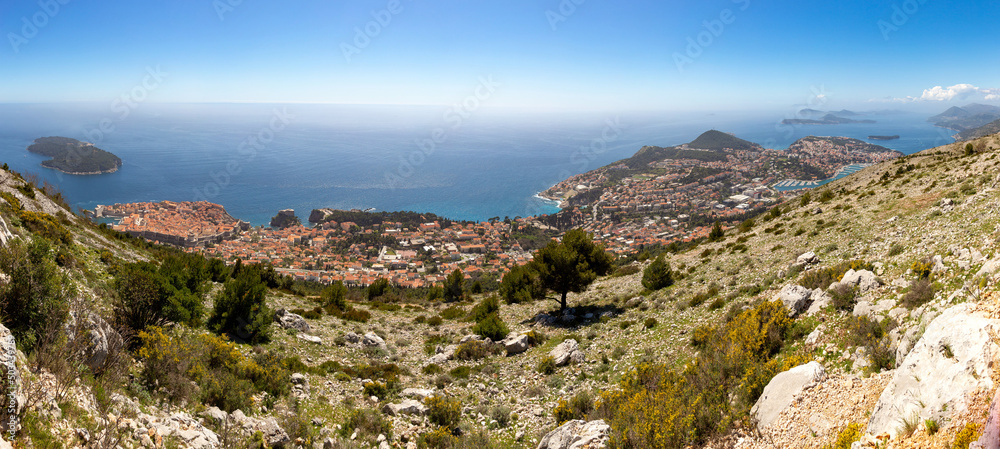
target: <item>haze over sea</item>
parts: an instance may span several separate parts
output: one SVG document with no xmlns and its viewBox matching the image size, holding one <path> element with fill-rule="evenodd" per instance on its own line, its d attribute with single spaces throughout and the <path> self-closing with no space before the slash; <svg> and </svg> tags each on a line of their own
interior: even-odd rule
<svg viewBox="0 0 1000 449">
<path fill-rule="evenodd" d="M 795 118 L 798 108 L 762 113 L 677 114 L 639 113 L 537 113 L 480 111 L 463 116 L 441 106 L 382 106 L 229 104 L 141 105 L 125 114 L 103 105 L 79 104 L 0 104 L 0 160 L 19 172 L 36 174 L 61 189 L 75 209 L 122 202 L 206 200 L 222 204 L 233 216 L 261 226 L 280 209 L 292 208 L 305 222 L 311 209 L 323 207 L 430 212 L 454 219 L 481 220 L 556 212 L 556 206 L 533 195 L 574 174 L 585 172 L 630 156 L 644 145 L 670 146 L 691 141 L 707 129 L 718 129 L 771 148 L 783 149 L 796 140 L 809 135 L 833 135 L 865 139 L 870 135 L 901 135 L 899 140 L 873 142 L 908 154 L 951 142 L 952 131 L 932 126 L 921 113 L 870 114 L 851 118 L 877 120 L 876 124 L 810 125 L 780 125 L 782 118 Z M 42 156 L 28 153 L 26 148 L 36 137 L 65 136 L 90 142 L 123 158 L 124 165 L 118 172 L 96 176 L 72 176 L 41 167 Z M 436 129 L 440 143 L 428 145 Z"/>
</svg>

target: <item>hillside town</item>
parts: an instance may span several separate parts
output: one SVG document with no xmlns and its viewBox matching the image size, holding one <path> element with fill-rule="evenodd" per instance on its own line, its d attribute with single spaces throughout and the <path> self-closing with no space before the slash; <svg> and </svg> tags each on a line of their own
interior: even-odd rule
<svg viewBox="0 0 1000 449">
<path fill-rule="evenodd" d="M 270 227 L 253 227 L 228 215 L 222 206 L 205 202 L 117 204 L 97 207 L 95 216 L 120 218 L 116 229 L 157 242 L 175 245 L 233 262 L 267 263 L 297 279 L 325 283 L 341 281 L 350 286 L 366 286 L 381 278 L 408 289 L 439 285 L 450 272 L 460 268 L 468 279 L 500 280 L 512 267 L 531 261 L 533 251 L 568 228 L 581 227 L 614 254 L 624 257 L 652 247 L 688 242 L 707 236 L 715 221 L 731 227 L 776 203 L 797 195 L 799 191 L 773 188 L 778 181 L 809 172 L 828 177 L 841 166 L 835 164 L 878 162 L 899 155 L 894 151 L 852 139 L 832 138 L 808 138 L 795 143 L 789 151 L 768 150 L 738 139 L 722 136 L 735 142 L 729 147 L 708 151 L 685 145 L 671 149 L 644 147 L 633 159 L 645 153 L 650 162 L 628 160 L 572 177 L 539 194 L 559 202 L 563 210 L 553 215 L 499 219 L 477 223 L 432 219 L 419 222 L 385 221 L 364 225 L 349 221 L 327 221 L 328 209 L 315 209 L 308 217 L 313 226 L 302 226 L 292 210 L 280 211 Z M 656 151 L 665 151 L 670 157 L 660 157 Z"/>
</svg>

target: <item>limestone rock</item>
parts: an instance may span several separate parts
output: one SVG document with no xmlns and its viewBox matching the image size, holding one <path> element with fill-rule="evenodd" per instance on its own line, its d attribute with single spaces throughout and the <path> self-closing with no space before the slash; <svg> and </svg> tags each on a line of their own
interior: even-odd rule
<svg viewBox="0 0 1000 449">
<path fill-rule="evenodd" d="M 832 296 L 821 289 L 818 288 L 813 290 L 810 296 L 810 304 L 805 314 L 811 316 L 819 312 L 824 308 L 829 306 L 832 300 Z"/>
<path fill-rule="evenodd" d="M 873 272 L 866 270 L 856 270 L 851 269 L 846 272 L 840 282 L 846 284 L 857 287 L 859 294 L 867 293 L 876 289 L 881 286 L 881 282 Z"/>
<path fill-rule="evenodd" d="M 297 338 L 302 340 L 308 342 L 316 344 L 322 344 L 322 340 L 320 337 L 306 334 L 302 333 L 298 334 L 297 333 Z"/>
<path fill-rule="evenodd" d="M 1000 327 L 1000 320 L 986 318 L 969 313 L 969 304 L 960 304 L 947 310 L 930 322 L 921 338 L 906 356 L 881 395 L 868 423 L 868 433 L 877 434 L 890 432 L 895 433 L 902 420 L 916 415 L 920 420 L 929 419 L 945 422 L 950 414 L 962 412 L 967 409 L 965 398 L 968 393 L 978 388 L 992 386 L 990 365 L 993 355 L 999 349 L 991 342 L 987 329 Z"/>
<path fill-rule="evenodd" d="M 65 326 L 66 333 L 70 342 L 80 342 L 78 346 L 82 352 L 84 363 L 94 372 L 101 372 L 104 368 L 110 352 L 122 350 L 124 344 L 121 335 L 108 323 L 97 314 L 86 312 L 83 317 L 78 317 L 76 312 L 71 312 Z"/>
<path fill-rule="evenodd" d="M 586 359 L 583 353 L 579 348 L 579 343 L 574 339 L 567 339 L 555 347 L 550 353 L 550 354 L 554 359 L 556 366 L 563 366 L 569 364 L 570 362 L 579 363 Z"/>
<path fill-rule="evenodd" d="M 385 341 L 379 336 L 373 332 L 369 332 L 364 335 L 361 339 L 361 344 L 366 347 L 376 347 L 381 349 L 386 350 L 387 348 Z"/>
<path fill-rule="evenodd" d="M 873 304 L 871 297 L 864 297 L 859 299 L 852 312 L 852 316 L 867 316 L 872 319 L 877 319 L 879 314 L 890 311 L 895 308 L 897 304 L 895 300 L 889 299 L 884 299 Z"/>
<path fill-rule="evenodd" d="M 457 345 L 449 345 L 441 349 L 439 346 L 437 353 L 429 359 L 429 363 L 440 364 L 452 359 L 457 348 Z"/>
<path fill-rule="evenodd" d="M 287 329 L 294 329 L 300 332 L 308 333 L 311 332 L 311 327 L 302 316 L 289 312 L 284 309 L 278 309 L 276 312 L 276 317 L 280 326 Z"/>
<path fill-rule="evenodd" d="M 361 337 L 355 333 L 353 332 L 348 332 L 348 333 L 344 335 L 346 341 L 353 344 L 360 343 Z"/>
<path fill-rule="evenodd" d="M 527 335 L 523 334 L 519 335 L 512 335 L 501 341 L 504 345 L 508 355 L 516 355 L 525 352 L 529 346 L 529 339 Z"/>
<path fill-rule="evenodd" d="M 794 316 L 806 310 L 809 305 L 809 300 L 813 292 L 805 287 L 789 284 L 784 287 L 774 298 L 774 300 L 779 300 L 789 309 L 789 316 Z"/>
<path fill-rule="evenodd" d="M 598 420 L 587 422 L 580 420 L 571 420 L 543 436 L 536 449 L 595 449 L 604 448 L 610 433 L 610 426 L 603 420 Z"/>
<path fill-rule="evenodd" d="M 434 391 L 430 389 L 406 388 L 400 393 L 402 397 L 407 397 L 416 399 L 422 401 L 428 397 L 434 394 Z"/>
<path fill-rule="evenodd" d="M 757 421 L 758 429 L 762 429 L 772 423 L 784 409 L 791 405 L 796 395 L 816 385 L 826 379 L 825 369 L 817 362 L 813 361 L 806 364 L 797 366 L 777 375 L 768 383 L 760 397 L 751 410 L 751 414 Z"/>
<path fill-rule="evenodd" d="M 382 407 L 382 412 L 392 416 L 409 415 L 425 415 L 429 409 L 424 404 L 416 400 L 408 399 L 398 403 L 389 403 Z"/>
<path fill-rule="evenodd" d="M 795 265 L 802 266 L 819 263 L 820 261 L 817 255 L 813 251 L 809 251 L 798 256 L 796 260 Z"/>
<path fill-rule="evenodd" d="M 466 343 L 470 341 L 482 341 L 482 337 L 478 335 L 474 334 L 471 334 L 464 337 L 460 340 L 459 344 Z"/>
<path fill-rule="evenodd" d="M 211 406 L 202 412 L 200 415 L 210 421 L 217 425 L 221 425 L 225 423 L 228 418 L 228 414 L 224 411 L 215 406 Z"/>
</svg>

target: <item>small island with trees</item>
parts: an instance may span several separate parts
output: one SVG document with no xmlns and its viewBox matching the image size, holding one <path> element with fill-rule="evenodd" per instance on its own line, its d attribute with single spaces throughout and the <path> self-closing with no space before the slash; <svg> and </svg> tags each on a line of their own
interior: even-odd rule
<svg viewBox="0 0 1000 449">
<path fill-rule="evenodd" d="M 122 160 L 117 156 L 109 152 L 100 149 L 89 143 L 66 137 L 43 137 L 37 139 L 26 149 L 30 152 L 47 156 L 52 158 L 41 163 L 42 166 L 60 171 L 68 174 L 83 175 L 110 173 L 117 171 L 122 166 Z"/>
<path fill-rule="evenodd" d="M 895 140 L 900 138 L 900 136 L 898 135 L 871 135 L 867 138 L 870 140 Z"/>
</svg>

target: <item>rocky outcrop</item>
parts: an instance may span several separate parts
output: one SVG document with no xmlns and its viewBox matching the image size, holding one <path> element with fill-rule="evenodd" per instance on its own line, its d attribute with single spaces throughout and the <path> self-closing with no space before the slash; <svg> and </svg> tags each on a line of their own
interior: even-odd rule
<svg viewBox="0 0 1000 449">
<path fill-rule="evenodd" d="M 400 394 L 401 396 L 415 399 L 421 401 L 434 394 L 434 391 L 430 389 L 406 388 Z"/>
<path fill-rule="evenodd" d="M 516 335 L 512 334 L 502 341 L 508 355 L 516 355 L 525 352 L 529 347 L 529 336 L 525 334 Z"/>
<path fill-rule="evenodd" d="M 990 319 L 970 313 L 968 304 L 961 304 L 948 309 L 930 323 L 922 336 L 907 355 L 882 393 L 869 421 L 867 430 L 869 434 L 896 433 L 903 420 L 917 417 L 921 420 L 933 419 L 943 423 L 951 413 L 960 413 L 968 408 L 965 399 L 968 394 L 980 388 L 992 387 L 990 364 L 997 348 L 991 341 L 987 329 L 1000 327 L 1000 320 Z"/>
<path fill-rule="evenodd" d="M 280 229 L 286 228 L 292 226 L 301 224 L 300 220 L 296 217 L 293 209 L 286 209 L 278 212 L 270 221 L 269 226 L 273 228 Z"/>
<path fill-rule="evenodd" d="M 802 286 L 789 284 L 785 286 L 773 299 L 781 301 L 789 311 L 789 316 L 795 316 L 807 309 L 809 305 L 809 300 L 812 294 L 812 290 Z"/>
<path fill-rule="evenodd" d="M 857 288 L 859 294 L 864 294 L 873 291 L 882 285 L 882 284 L 878 277 L 873 272 L 866 270 L 856 270 L 851 269 L 845 273 L 840 282 Z"/>
<path fill-rule="evenodd" d="M 236 410 L 231 414 L 231 418 L 242 428 L 244 432 L 251 435 L 255 432 L 260 431 L 269 447 L 280 447 L 292 441 L 286 431 L 279 426 L 274 417 L 268 417 L 261 419 L 256 419 L 248 417 L 240 410 Z"/>
<path fill-rule="evenodd" d="M 564 366 L 570 363 L 582 363 L 585 359 L 584 353 L 580 350 L 578 342 L 574 339 L 567 339 L 555 347 L 550 353 L 555 362 L 556 366 Z"/>
<path fill-rule="evenodd" d="M 813 251 L 809 251 L 798 256 L 793 264 L 793 266 L 803 267 L 809 265 L 815 264 L 820 262 L 819 257 Z"/>
<path fill-rule="evenodd" d="M 384 340 L 378 335 L 372 332 L 370 332 L 363 335 L 360 342 L 364 347 L 373 347 L 378 348 L 383 350 L 387 350 L 387 346 Z"/>
<path fill-rule="evenodd" d="M 4 394 L 1 401 L 3 405 L 0 409 L 0 418 L 8 418 L 0 420 L 0 430 L 6 434 L 10 431 L 9 427 L 10 423 L 9 413 L 11 387 L 13 386 L 14 400 L 14 416 L 20 416 L 23 411 L 26 399 L 23 393 L 23 384 L 19 367 L 15 338 L 8 328 L 0 323 L 0 371 L 3 375 L 0 379 L 3 385 L 0 389 Z"/>
<path fill-rule="evenodd" d="M 320 209 L 313 209 L 310 214 L 308 221 L 311 223 L 322 223 L 333 213 L 333 209 L 324 208 Z"/>
<path fill-rule="evenodd" d="M 390 403 L 383 406 L 382 411 L 384 413 L 392 416 L 411 415 L 425 415 L 429 409 L 424 404 L 416 400 L 408 399 L 410 400 L 404 400 L 399 403 Z"/>
<path fill-rule="evenodd" d="M 797 395 L 808 389 L 817 385 L 826 379 L 826 370 L 817 362 L 813 361 L 806 364 L 797 366 L 787 371 L 778 374 L 768 383 L 760 397 L 751 410 L 751 414 L 757 422 L 758 429 L 762 429 L 772 423 L 784 409 L 791 405 Z"/>
<path fill-rule="evenodd" d="M 110 354 L 122 351 L 124 343 L 122 337 L 112 326 L 99 316 L 93 313 L 85 312 L 81 318 L 77 312 L 71 312 L 65 326 L 67 337 L 72 347 L 79 348 L 84 363 L 93 372 L 98 373 L 102 372 L 107 363 Z"/>
<path fill-rule="evenodd" d="M 610 426 L 603 420 L 598 420 L 587 422 L 580 420 L 571 420 L 546 434 L 540 441 L 536 449 L 595 449 L 604 448 L 610 433 Z"/>
<path fill-rule="evenodd" d="M 275 313 L 276 319 L 279 325 L 284 328 L 298 330 L 296 331 L 307 333 L 311 332 L 311 328 L 305 318 L 297 314 L 289 312 L 284 309 L 278 309 Z"/>
</svg>

